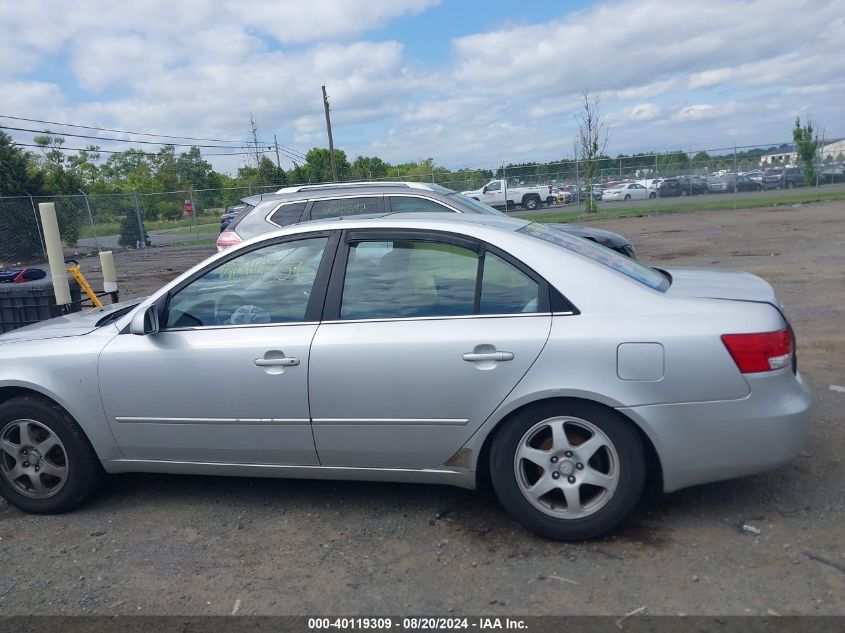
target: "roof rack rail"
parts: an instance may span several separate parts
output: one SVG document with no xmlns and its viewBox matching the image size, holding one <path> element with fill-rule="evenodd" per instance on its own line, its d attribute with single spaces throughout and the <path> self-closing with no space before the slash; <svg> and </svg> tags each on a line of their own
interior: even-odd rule
<svg viewBox="0 0 845 633">
<path fill-rule="evenodd" d="M 325 183 L 319 184 L 295 186 L 282 188 L 275 192 L 276 194 L 292 193 L 327 190 L 342 188 L 406 188 L 431 189 L 431 187 L 426 183 L 391 181 L 359 181 L 357 182 Z"/>
</svg>

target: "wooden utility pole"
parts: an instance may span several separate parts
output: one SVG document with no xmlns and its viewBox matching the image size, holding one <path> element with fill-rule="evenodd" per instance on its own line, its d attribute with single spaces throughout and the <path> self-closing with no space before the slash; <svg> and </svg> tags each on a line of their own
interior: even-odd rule
<svg viewBox="0 0 845 633">
<path fill-rule="evenodd" d="M 322 87 L 322 92 L 328 137 L 332 175 L 334 183 L 338 181 L 335 159 L 333 144 L 333 140 L 331 127 L 330 112 L 329 104 L 325 86 L 324 84 Z"/>
<path fill-rule="evenodd" d="M 275 150 L 277 161 L 277 168 L 281 169 L 280 168 L 280 162 L 279 149 L 277 139 L 275 133 L 274 136 L 274 140 Z"/>
</svg>

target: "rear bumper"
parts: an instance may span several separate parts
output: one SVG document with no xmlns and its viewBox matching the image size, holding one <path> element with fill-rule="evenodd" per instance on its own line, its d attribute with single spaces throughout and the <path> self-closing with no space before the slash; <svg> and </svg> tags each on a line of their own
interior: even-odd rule
<svg viewBox="0 0 845 633">
<path fill-rule="evenodd" d="M 748 397 L 738 400 L 677 404 L 652 405 L 618 409 L 637 423 L 653 442 L 661 462 L 665 492 L 669 492 L 690 486 L 769 471 L 788 463 L 803 449 L 808 431 L 811 393 L 799 375 L 792 375 L 790 368 L 767 374 L 749 374 L 745 376 L 752 390 Z"/>
</svg>

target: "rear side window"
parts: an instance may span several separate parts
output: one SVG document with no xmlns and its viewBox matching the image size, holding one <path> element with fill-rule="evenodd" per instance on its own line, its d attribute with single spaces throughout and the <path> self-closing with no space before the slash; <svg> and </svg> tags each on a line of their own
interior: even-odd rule
<svg viewBox="0 0 845 633">
<path fill-rule="evenodd" d="M 532 279 L 526 274 L 489 251 L 485 254 L 480 296 L 480 314 L 508 314 L 537 312 L 539 305 L 539 283 Z"/>
<path fill-rule="evenodd" d="M 355 198 L 345 198 L 318 200 L 313 202 L 311 210 L 311 219 L 321 219 L 348 216 L 379 213 L 379 197 L 357 197 Z"/>
<path fill-rule="evenodd" d="M 341 304 L 341 319 L 352 319 L 421 317 L 473 315 L 475 291 L 478 268 L 478 255 L 475 251 L 451 244 L 416 241 L 392 241 L 383 242 L 363 242 L 353 245 L 350 250 Z"/>
<path fill-rule="evenodd" d="M 270 217 L 269 221 L 281 227 L 298 223 L 306 206 L 306 201 L 281 205 Z"/>
</svg>

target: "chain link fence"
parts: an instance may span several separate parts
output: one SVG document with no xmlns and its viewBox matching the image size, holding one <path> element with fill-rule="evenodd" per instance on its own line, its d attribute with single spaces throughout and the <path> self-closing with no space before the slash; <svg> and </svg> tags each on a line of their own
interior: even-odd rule
<svg viewBox="0 0 845 633">
<path fill-rule="evenodd" d="M 504 164 L 491 169 L 435 170 L 384 176 L 373 180 L 390 181 L 398 180 L 433 183 L 459 191 L 478 191 L 493 179 L 505 179 L 507 188 L 542 187 L 541 212 L 567 214 L 567 219 L 576 220 L 596 216 L 593 212 L 597 203 L 601 211 L 635 207 L 638 213 L 659 212 L 681 202 L 694 203 L 701 196 L 719 195 L 726 202 L 758 194 L 771 197 L 773 205 L 783 190 L 793 186 L 818 186 L 845 182 L 842 155 L 820 152 L 813 180 L 768 182 L 764 175 L 779 173 L 778 169 L 797 162 L 789 144 L 769 144 L 760 146 L 688 152 L 676 151 L 597 159 L 591 162 L 574 160 L 545 163 Z M 0 197 L 0 268 L 46 261 L 38 207 L 41 202 L 55 203 L 59 226 L 68 255 L 123 249 L 134 250 L 177 244 L 212 245 L 218 236 L 221 213 L 247 196 L 275 192 L 279 185 L 237 188 L 175 191 L 155 193 L 135 192 L 93 194 L 81 191 L 76 195 Z M 614 202 L 605 201 L 602 191 L 617 184 L 638 183 L 626 208 L 627 198 Z M 515 211 L 523 201 L 518 198 L 513 199 Z"/>
</svg>

